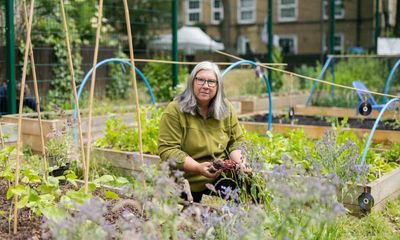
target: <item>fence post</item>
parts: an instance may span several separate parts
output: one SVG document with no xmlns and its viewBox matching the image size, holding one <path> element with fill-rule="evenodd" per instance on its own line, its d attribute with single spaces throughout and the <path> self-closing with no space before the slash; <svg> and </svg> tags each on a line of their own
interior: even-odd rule
<svg viewBox="0 0 400 240">
<path fill-rule="evenodd" d="M 16 77 L 15 70 L 15 47 L 14 43 L 15 39 L 14 32 L 14 7 L 13 0 L 6 0 L 6 53 L 7 57 L 6 66 L 7 91 L 7 103 L 8 113 L 16 113 L 16 82 L 15 75 Z"/>
</svg>

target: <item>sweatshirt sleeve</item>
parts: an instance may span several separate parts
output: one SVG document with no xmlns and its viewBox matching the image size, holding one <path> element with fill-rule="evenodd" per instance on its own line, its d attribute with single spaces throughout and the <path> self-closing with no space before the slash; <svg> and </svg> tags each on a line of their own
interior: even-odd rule
<svg viewBox="0 0 400 240">
<path fill-rule="evenodd" d="M 189 155 L 182 150 L 181 145 L 181 140 L 183 136 L 183 128 L 179 120 L 180 113 L 176 102 L 171 102 L 167 107 L 161 119 L 160 123 L 160 127 L 158 141 L 158 149 L 159 155 L 162 161 L 166 161 L 172 159 L 177 160 L 176 165 L 178 169 L 183 170 L 184 159 Z"/>
<path fill-rule="evenodd" d="M 244 137 L 243 132 L 238 119 L 236 111 L 233 106 L 229 101 L 228 103 L 230 112 L 229 117 L 230 135 L 230 139 L 228 143 L 228 150 L 230 154 L 233 151 L 238 149 L 244 141 Z"/>
</svg>

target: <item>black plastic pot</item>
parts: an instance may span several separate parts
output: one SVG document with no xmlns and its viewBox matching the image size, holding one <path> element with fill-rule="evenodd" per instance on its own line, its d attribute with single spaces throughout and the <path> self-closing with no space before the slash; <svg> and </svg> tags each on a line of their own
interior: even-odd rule
<svg viewBox="0 0 400 240">
<path fill-rule="evenodd" d="M 69 170 L 69 165 L 70 167 L 69 163 L 65 164 L 67 165 L 61 166 L 57 169 L 53 170 L 54 171 L 49 172 L 49 175 L 55 177 L 64 176 L 64 172 L 68 170 Z M 65 184 L 66 182 L 66 180 L 59 180 L 60 184 Z"/>
</svg>

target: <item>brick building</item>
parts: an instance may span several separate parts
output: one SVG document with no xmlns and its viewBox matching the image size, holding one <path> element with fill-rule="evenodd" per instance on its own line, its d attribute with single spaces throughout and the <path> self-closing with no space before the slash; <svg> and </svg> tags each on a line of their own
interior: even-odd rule
<svg viewBox="0 0 400 240">
<path fill-rule="evenodd" d="M 267 0 L 180 0 L 180 24 L 201 26 L 211 36 L 216 40 L 222 41 L 236 53 L 244 55 L 250 52 L 257 54 L 266 54 L 267 50 L 266 36 Z M 328 51 L 329 27 L 328 17 L 329 13 L 328 0 L 273 0 L 273 24 L 274 44 L 280 46 L 284 56 L 297 55 L 322 55 Z M 361 47 L 366 50 L 373 50 L 375 45 L 375 0 L 336 0 L 335 53 L 346 53 L 350 47 Z M 229 5 L 229 28 L 224 30 L 222 22 L 224 15 L 223 2 Z M 385 8 L 385 4 L 382 5 L 381 9 Z"/>
</svg>

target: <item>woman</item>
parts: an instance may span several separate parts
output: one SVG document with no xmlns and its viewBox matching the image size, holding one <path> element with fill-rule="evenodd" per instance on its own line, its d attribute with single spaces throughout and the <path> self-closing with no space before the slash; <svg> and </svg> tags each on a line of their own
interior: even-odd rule
<svg viewBox="0 0 400 240">
<path fill-rule="evenodd" d="M 218 179 L 222 170 L 211 171 L 211 166 L 214 160 L 221 159 L 223 160 L 228 158 L 241 165 L 241 153 L 238 148 L 243 140 L 243 135 L 239 125 L 236 113 L 231 103 L 225 99 L 224 94 L 223 80 L 218 66 L 214 63 L 208 61 L 204 61 L 196 65 L 189 76 L 186 89 L 171 102 L 167 107 L 162 117 L 160 124 L 160 130 L 158 144 L 159 155 L 163 161 L 170 159 L 177 159 L 177 168 L 184 171 L 184 177 L 189 181 L 192 195 L 195 202 L 200 202 L 203 194 L 209 194 L 209 190 L 205 187 L 207 183 L 219 183 L 215 186 L 218 191 L 227 187 L 236 187 L 232 181 L 226 181 Z"/>
</svg>

